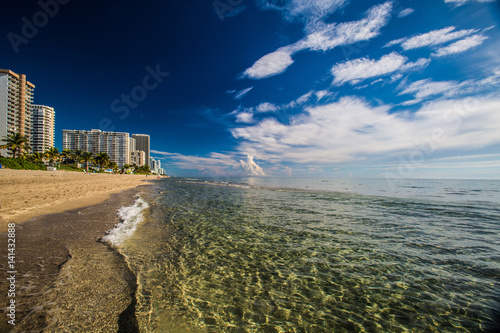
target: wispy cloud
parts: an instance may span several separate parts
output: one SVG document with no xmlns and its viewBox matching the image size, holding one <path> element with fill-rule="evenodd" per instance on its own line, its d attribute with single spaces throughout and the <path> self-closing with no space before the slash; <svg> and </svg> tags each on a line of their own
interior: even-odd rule
<svg viewBox="0 0 500 333">
<path fill-rule="evenodd" d="M 480 45 L 485 41 L 488 37 L 478 34 L 479 35 L 474 35 L 463 39 L 453 43 L 445 47 L 439 48 L 433 55 L 437 57 L 441 57 L 461 53 Z"/>
<path fill-rule="evenodd" d="M 249 112 L 241 112 L 236 115 L 236 122 L 239 123 L 253 123 L 254 121 L 253 117 L 253 113 Z"/>
<path fill-rule="evenodd" d="M 247 93 L 253 89 L 253 87 L 249 87 L 249 88 L 244 89 L 236 93 L 234 97 L 237 100 L 241 100 Z"/>
<path fill-rule="evenodd" d="M 375 60 L 367 58 L 361 58 L 337 64 L 332 67 L 331 72 L 334 77 L 333 85 L 341 85 L 347 82 L 352 84 L 356 84 L 366 79 L 391 74 L 396 72 L 408 70 L 416 68 L 421 68 L 427 66 L 430 60 L 426 59 L 420 59 L 415 62 L 408 62 L 408 58 L 392 51 L 392 53 L 385 55 L 378 60 Z"/>
<path fill-rule="evenodd" d="M 469 2 L 480 2 L 482 3 L 493 2 L 496 0 L 444 0 L 445 3 L 451 3 L 455 4 L 459 6 L 463 5 Z"/>
<path fill-rule="evenodd" d="M 371 106 L 359 98 L 345 97 L 334 103 L 316 107 L 307 108 L 305 114 L 294 117 L 287 126 L 273 119 L 265 119 L 253 126 L 232 129 L 233 136 L 241 141 L 239 151 L 248 154 L 258 153 L 260 158 L 275 163 L 290 162 L 300 164 L 311 163 L 331 165 L 332 164 L 383 156 L 392 156 L 396 159 L 401 152 L 410 151 L 420 142 L 433 139 L 436 151 L 446 151 L 450 153 L 456 150 L 482 148 L 500 143 L 498 132 L 500 99 L 472 98 L 425 103 L 417 112 L 411 114 L 406 112 L 392 113 L 390 107 L 384 105 L 376 107 Z"/>
<path fill-rule="evenodd" d="M 403 102 L 402 105 L 411 105 L 422 101 L 431 97 L 441 96 L 446 97 L 477 95 L 487 95 L 497 91 L 500 80 L 500 72 L 498 70 L 493 70 L 491 74 L 485 77 L 477 79 L 471 79 L 460 82 L 454 81 L 434 81 L 430 78 L 416 81 L 407 85 L 405 81 L 400 84 L 399 88 L 401 91 L 398 95 L 410 94 L 414 95 L 415 100 L 411 101 Z"/>
<path fill-rule="evenodd" d="M 405 8 L 407 9 L 403 9 L 398 15 L 398 18 L 402 18 L 407 16 L 413 13 L 414 11 L 414 9 L 410 8 Z"/>
<path fill-rule="evenodd" d="M 286 20 L 291 21 L 298 20 L 305 21 L 307 24 L 312 21 L 320 20 L 328 16 L 349 2 L 348 0 L 318 0 L 314 1 L 306 0 L 276 1 L 259 0 L 256 2 L 261 9 L 270 10 L 275 10 L 280 12 Z"/>
<path fill-rule="evenodd" d="M 260 104 L 255 108 L 255 111 L 260 113 L 271 112 L 277 111 L 280 108 L 276 105 L 271 103 L 265 102 L 264 102 Z"/>
<path fill-rule="evenodd" d="M 429 46 L 433 46 L 443 44 L 448 42 L 454 40 L 468 36 L 478 31 L 473 29 L 463 30 L 454 31 L 456 27 L 452 26 L 445 28 L 441 29 L 432 31 L 427 33 L 416 35 L 412 37 L 407 37 L 395 40 L 390 42 L 385 45 L 386 47 L 400 44 L 404 50 L 409 50 Z"/>
<path fill-rule="evenodd" d="M 309 24 L 306 28 L 307 36 L 293 44 L 282 47 L 275 51 L 264 56 L 258 60 L 249 68 L 243 72 L 242 77 L 254 79 L 262 79 L 282 73 L 293 63 L 292 55 L 303 50 L 324 51 L 332 49 L 338 46 L 352 44 L 361 41 L 369 40 L 379 35 L 381 28 L 385 26 L 389 20 L 392 7 L 392 2 L 388 2 L 373 7 L 367 11 L 364 18 L 358 21 L 342 23 L 331 23 L 327 24 L 322 21 L 318 21 L 313 24 Z M 292 2 L 295 8 L 303 8 L 297 4 L 303 1 Z M 308 8 L 316 5 L 304 5 Z M 320 14 L 318 17 L 323 18 Z"/>
<path fill-rule="evenodd" d="M 401 92 L 400 95 L 405 94 L 412 94 L 418 99 L 422 99 L 430 96 L 443 94 L 447 96 L 453 96 L 459 92 L 460 86 L 457 82 L 453 81 L 445 81 L 435 82 L 430 79 L 424 79 L 412 83 Z"/>
</svg>

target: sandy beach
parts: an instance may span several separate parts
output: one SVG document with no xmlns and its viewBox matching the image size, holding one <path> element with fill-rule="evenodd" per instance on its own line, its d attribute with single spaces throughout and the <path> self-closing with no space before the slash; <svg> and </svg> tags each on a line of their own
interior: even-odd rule
<svg viewBox="0 0 500 333">
<path fill-rule="evenodd" d="M 86 175 L 82 173 L 58 171 L 54 172 L 0 169 L 0 215 L 2 219 L 0 226 L 0 244 L 7 244 L 7 223 L 16 223 L 16 322 L 15 331 L 35 331 L 48 330 L 53 332 L 76 331 L 108 332 L 113 331 L 136 332 L 134 309 L 135 277 L 128 269 L 122 256 L 98 240 L 119 221 L 116 214 L 118 208 L 132 204 L 135 194 L 146 188 L 138 185 L 149 185 L 145 176 L 96 174 Z M 0 262 L 0 293 L 7 296 L 7 260 Z M 14 327 L 7 324 L 6 310 L 3 305 L 1 310 L 0 331 L 11 332 Z M 0 257 L 7 258 L 7 246 L 1 246 Z"/>
<path fill-rule="evenodd" d="M 44 171 L 0 169 L 0 233 L 6 232 L 8 223 L 17 223 L 26 221 L 36 216 L 61 212 L 72 209 L 94 205 L 109 199 L 110 195 L 145 183 L 146 176 L 138 175 L 85 174 L 77 172 L 57 171 L 52 172 Z"/>
</svg>

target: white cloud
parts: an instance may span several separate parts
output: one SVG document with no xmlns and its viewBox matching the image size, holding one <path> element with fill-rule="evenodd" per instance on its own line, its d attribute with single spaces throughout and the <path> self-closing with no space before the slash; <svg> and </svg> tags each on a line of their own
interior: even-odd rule
<svg viewBox="0 0 500 333">
<path fill-rule="evenodd" d="M 280 11 L 286 20 L 292 21 L 297 19 L 304 20 L 307 22 L 319 20 L 324 18 L 331 14 L 348 2 L 348 0 L 317 0 L 313 1 L 307 0 L 293 0 L 280 3 L 276 1 L 259 0 L 257 2 L 261 9 L 270 9 Z"/>
<path fill-rule="evenodd" d="M 473 29 L 455 31 L 455 26 L 449 27 L 437 30 L 407 38 L 403 38 L 396 40 L 390 42 L 385 45 L 386 47 L 395 45 L 400 44 L 404 50 L 409 50 L 422 47 L 438 45 L 470 35 L 478 31 Z"/>
<path fill-rule="evenodd" d="M 405 8 L 407 9 L 403 9 L 398 15 L 398 18 L 402 18 L 407 16 L 413 13 L 414 11 L 414 9 L 410 8 Z"/>
<path fill-rule="evenodd" d="M 439 49 L 432 55 L 439 57 L 447 56 L 464 52 L 481 44 L 489 37 L 482 35 L 474 35 L 469 37 L 468 37 L 451 44 L 445 47 Z"/>
<path fill-rule="evenodd" d="M 318 101 L 322 99 L 326 96 L 330 96 L 333 94 L 327 90 L 322 90 L 320 91 L 316 91 L 315 94 Z"/>
<path fill-rule="evenodd" d="M 379 60 L 374 60 L 367 58 L 356 59 L 337 64 L 332 67 L 331 72 L 334 77 L 333 84 L 341 85 L 347 82 L 352 84 L 356 84 L 366 79 L 385 75 L 393 73 L 397 71 L 401 71 L 424 67 L 428 65 L 429 61 L 428 59 L 420 59 L 415 62 L 408 62 L 408 58 L 393 51 L 392 53 L 385 55 Z"/>
<path fill-rule="evenodd" d="M 236 94 L 234 98 L 238 100 L 242 99 L 247 93 L 253 89 L 253 87 L 249 87 L 249 88 L 244 89 L 240 91 L 237 93 Z"/>
<path fill-rule="evenodd" d="M 418 99 L 422 99 L 434 95 L 439 95 L 443 94 L 447 96 L 451 96 L 457 94 L 459 91 L 460 86 L 457 82 L 453 81 L 444 81 L 434 82 L 430 79 L 426 79 L 424 80 L 420 80 L 412 83 L 399 94 L 412 94 Z"/>
<path fill-rule="evenodd" d="M 389 107 L 384 105 L 373 107 L 358 98 L 346 97 L 334 103 L 306 109 L 306 113 L 293 118 L 288 126 L 271 119 L 266 119 L 252 126 L 232 130 L 233 136 L 241 141 L 239 148 L 241 152 L 258 153 L 261 160 L 277 163 L 290 162 L 300 164 L 314 163 L 327 165 L 375 157 L 392 156 L 396 159 L 401 153 L 415 150 L 419 143 L 426 142 L 433 146 L 435 151 L 446 151 L 451 153 L 455 150 L 479 149 L 500 143 L 498 128 L 500 121 L 500 99 L 471 98 L 425 103 L 416 113 L 399 112 L 394 114 Z"/>
<path fill-rule="evenodd" d="M 463 5 L 468 2 L 479 2 L 484 3 L 489 2 L 493 2 L 496 0 L 444 0 L 445 3 L 453 3 L 459 6 Z"/>
<path fill-rule="evenodd" d="M 389 20 L 392 7 L 392 2 L 387 2 L 383 4 L 375 6 L 368 10 L 364 18 L 358 21 L 349 22 L 337 24 L 333 23 L 327 24 L 321 21 L 307 27 L 307 36 L 301 40 L 293 44 L 282 47 L 275 51 L 264 56 L 258 60 L 249 68 L 245 70 L 242 76 L 253 79 L 262 79 L 282 73 L 293 63 L 292 55 L 303 50 L 326 51 L 338 46 L 352 44 L 361 41 L 365 41 L 373 38 L 379 35 L 381 28 L 387 24 Z"/>
<path fill-rule="evenodd" d="M 365 41 L 373 38 L 379 35 L 381 28 L 387 24 L 390 18 L 390 14 L 392 7 L 392 2 L 388 2 L 373 7 L 367 11 L 364 18 L 358 21 L 347 22 L 343 23 L 333 23 L 329 24 L 321 23 L 317 24 L 311 32 L 303 39 L 294 44 L 292 48 L 295 52 L 306 49 L 326 51 L 338 46 L 352 44 L 361 41 Z"/>
<path fill-rule="evenodd" d="M 243 175 L 252 176 L 265 176 L 264 170 L 254 161 L 254 157 L 247 155 L 246 161 L 241 160 L 237 161 L 237 157 L 234 155 L 212 152 L 206 157 L 188 155 L 151 150 L 151 153 L 163 156 L 163 158 L 169 160 L 169 165 L 182 169 L 191 170 L 197 170 L 211 175 L 228 176 L 239 176 Z"/>
<path fill-rule="evenodd" d="M 261 113 L 269 112 L 273 112 L 278 110 L 278 106 L 277 106 L 274 104 L 266 102 L 264 102 L 260 104 L 254 109 L 258 112 Z"/>
<path fill-rule="evenodd" d="M 252 113 L 248 112 L 241 112 L 236 115 L 236 122 L 239 123 L 252 123 L 254 122 L 253 115 Z"/>
<path fill-rule="evenodd" d="M 251 155 L 247 155 L 247 159 L 246 161 L 240 160 L 240 165 L 244 171 L 245 174 L 249 176 L 264 176 L 266 175 L 263 169 L 254 161 L 254 157 Z"/>
<path fill-rule="evenodd" d="M 253 79 L 260 79 L 268 77 L 279 74 L 285 71 L 293 62 L 290 51 L 286 48 L 282 48 L 274 52 L 266 55 L 259 59 L 253 66 L 249 68 L 244 71 L 243 76 Z"/>
</svg>

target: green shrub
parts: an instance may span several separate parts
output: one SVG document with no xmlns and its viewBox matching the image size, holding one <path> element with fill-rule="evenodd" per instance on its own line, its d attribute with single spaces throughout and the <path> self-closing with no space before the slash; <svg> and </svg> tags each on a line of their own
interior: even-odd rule
<svg viewBox="0 0 500 333">
<path fill-rule="evenodd" d="M 22 170 L 22 169 L 27 170 L 46 170 L 46 169 L 45 165 L 41 164 L 35 164 L 21 158 L 16 158 L 16 159 L 4 157 L 0 157 L 0 164 L 1 164 L 3 168 L 15 169 Z"/>
</svg>

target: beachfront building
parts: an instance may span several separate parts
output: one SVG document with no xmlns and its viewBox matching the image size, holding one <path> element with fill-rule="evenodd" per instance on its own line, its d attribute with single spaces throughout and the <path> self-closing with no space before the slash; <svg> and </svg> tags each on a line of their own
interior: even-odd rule
<svg viewBox="0 0 500 333">
<path fill-rule="evenodd" d="M 131 151 L 131 153 L 130 164 L 134 164 L 138 166 L 139 167 L 145 165 L 145 153 L 144 151 L 134 150 L 135 151 Z"/>
<path fill-rule="evenodd" d="M 54 108 L 48 106 L 40 105 L 33 105 L 31 109 L 31 124 L 32 124 L 30 140 L 30 146 L 33 152 L 44 153 L 48 149 L 54 146 L 54 140 L 55 134 L 54 130 L 55 126 L 55 113 Z"/>
<path fill-rule="evenodd" d="M 150 166 L 151 172 L 152 172 L 159 175 L 164 175 L 165 173 L 164 169 L 162 169 L 160 160 L 156 160 L 152 157 L 150 157 Z"/>
<path fill-rule="evenodd" d="M 150 137 L 149 135 L 139 134 L 132 134 L 132 138 L 135 139 L 135 149 L 133 150 L 137 150 L 145 152 L 145 162 L 151 169 L 150 160 Z"/>
<path fill-rule="evenodd" d="M 29 142 L 31 133 L 31 108 L 33 100 L 35 85 L 26 80 L 26 75 L 22 74 L 18 74 L 6 69 L 0 69 L 0 139 L 12 134 L 18 133 L 26 137 Z M 4 156 L 9 156 L 12 154 L 4 148 L 0 152 Z"/>
<path fill-rule="evenodd" d="M 102 152 L 108 154 L 111 161 L 116 163 L 121 169 L 126 164 L 130 164 L 130 140 L 129 133 L 119 132 L 106 132 L 94 129 L 90 131 L 82 130 L 63 130 L 63 149 L 69 149 L 74 151 L 79 149 L 84 151 L 93 153 L 94 156 Z"/>
</svg>

